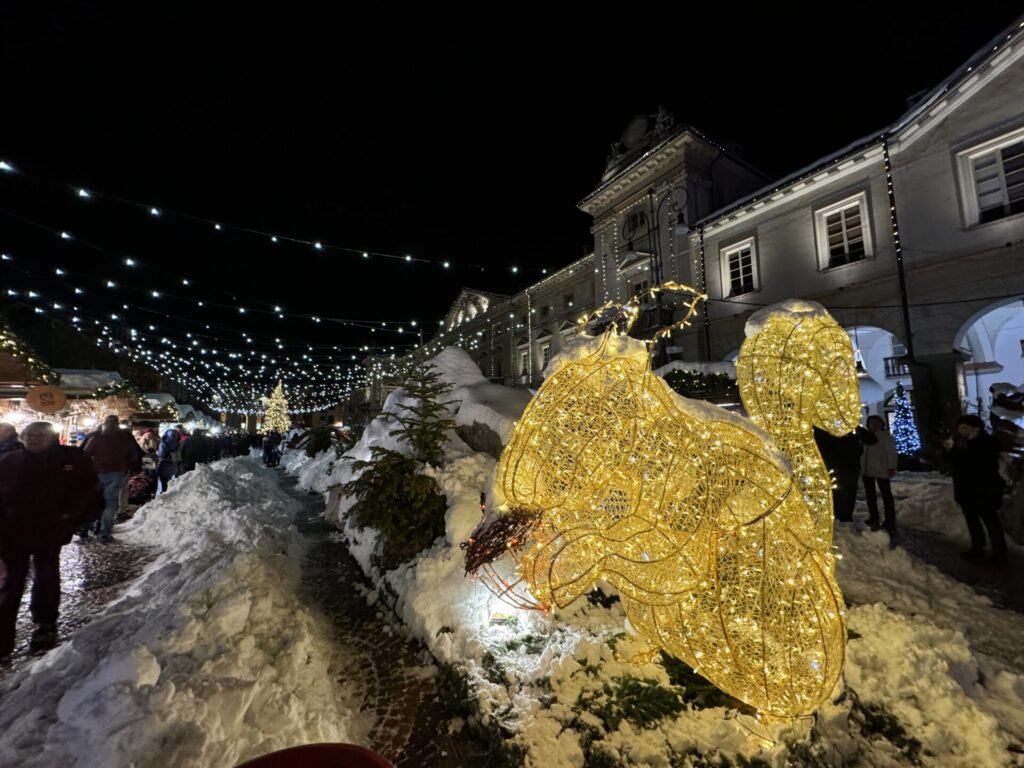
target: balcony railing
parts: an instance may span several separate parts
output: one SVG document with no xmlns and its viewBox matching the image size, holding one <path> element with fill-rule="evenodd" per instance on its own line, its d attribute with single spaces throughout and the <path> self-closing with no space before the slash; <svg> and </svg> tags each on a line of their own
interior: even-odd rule
<svg viewBox="0 0 1024 768">
<path fill-rule="evenodd" d="M 898 378 L 910 375 L 910 368 L 908 363 L 906 357 L 902 356 L 896 357 L 888 357 L 884 358 L 885 374 L 887 378 Z"/>
</svg>

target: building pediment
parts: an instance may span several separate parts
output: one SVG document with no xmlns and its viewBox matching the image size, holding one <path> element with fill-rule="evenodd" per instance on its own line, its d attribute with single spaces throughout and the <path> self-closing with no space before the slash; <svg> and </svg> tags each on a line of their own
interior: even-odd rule
<svg viewBox="0 0 1024 768">
<path fill-rule="evenodd" d="M 632 191 L 645 188 L 649 185 L 653 176 L 682 161 L 687 146 L 695 140 L 689 129 L 682 129 L 681 133 L 675 134 L 647 150 L 633 162 L 620 170 L 603 182 L 593 193 L 578 204 L 578 208 L 593 215 L 606 208 Z"/>
<path fill-rule="evenodd" d="M 484 314 L 494 305 L 509 297 L 503 295 L 467 288 L 463 288 L 446 315 L 443 322 L 443 328 L 445 332 L 451 331 L 464 323 L 471 321 Z"/>
</svg>

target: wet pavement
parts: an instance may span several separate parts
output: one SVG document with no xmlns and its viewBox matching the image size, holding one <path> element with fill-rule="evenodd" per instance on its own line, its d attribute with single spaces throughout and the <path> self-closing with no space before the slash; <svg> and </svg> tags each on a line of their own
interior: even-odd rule
<svg viewBox="0 0 1024 768">
<path fill-rule="evenodd" d="M 894 486 L 893 490 L 897 511 L 897 530 L 892 542 L 894 546 L 903 548 L 914 557 L 935 567 L 946 575 L 971 587 L 978 593 L 990 599 L 996 607 L 1024 613 L 1024 555 L 1012 546 L 1012 539 L 1006 538 L 1010 545 L 1006 565 L 997 566 L 987 557 L 980 560 L 965 560 L 960 556 L 966 547 L 965 543 L 954 541 L 935 532 L 900 525 L 898 513 L 901 501 L 907 497 L 900 493 L 899 486 Z M 858 491 L 858 499 L 855 520 L 866 524 L 868 514 L 862 487 Z"/>
<path fill-rule="evenodd" d="M 61 600 L 58 622 L 59 644 L 67 641 L 75 631 L 101 613 L 104 608 L 120 596 L 156 555 L 156 551 L 129 545 L 117 540 L 118 526 L 114 527 L 115 541 L 105 545 L 92 536 L 86 543 L 79 543 L 77 536 L 61 550 Z M 34 659 L 45 654 L 45 648 L 32 655 L 28 644 L 34 627 L 29 611 L 32 578 L 30 570 L 18 619 L 16 633 L 16 647 L 10 661 L 0 667 L 0 680 Z"/>
<path fill-rule="evenodd" d="M 915 557 L 934 566 L 947 575 L 972 587 L 976 592 L 989 598 L 995 606 L 1024 613 L 1024 558 L 1014 551 L 1009 551 L 1006 565 L 996 566 L 987 559 L 972 561 L 959 557 L 965 548 L 963 544 L 949 540 L 937 534 L 917 529 L 904 528 L 898 529 L 895 544 L 902 547 Z"/>
<path fill-rule="evenodd" d="M 458 766 L 486 765 L 486 746 L 472 737 L 468 729 L 453 727 L 461 722 L 442 694 L 440 670 L 420 642 L 410 639 L 399 621 L 379 599 L 370 604 L 366 596 L 374 590 L 334 527 L 323 519 L 323 497 L 296 492 L 293 479 L 283 478 L 284 487 L 304 506 L 296 519 L 297 528 L 305 536 L 308 548 L 303 566 L 303 580 L 299 597 L 312 610 L 326 617 L 337 631 L 337 641 L 360 660 L 346 669 L 350 675 L 355 670 L 365 709 L 375 715 L 377 724 L 370 733 L 368 746 L 392 761 L 397 768 L 454 768 Z"/>
</svg>

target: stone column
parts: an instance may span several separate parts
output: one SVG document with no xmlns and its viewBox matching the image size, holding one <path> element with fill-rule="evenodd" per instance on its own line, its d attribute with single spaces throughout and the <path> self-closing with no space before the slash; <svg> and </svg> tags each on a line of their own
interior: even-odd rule
<svg viewBox="0 0 1024 768">
<path fill-rule="evenodd" d="M 925 454 L 930 458 L 936 457 L 941 449 L 941 444 L 952 423 L 962 412 L 962 396 L 961 385 L 963 356 L 956 351 L 947 353 L 920 356 L 910 365 L 913 384 L 913 401 L 915 418 Z"/>
</svg>

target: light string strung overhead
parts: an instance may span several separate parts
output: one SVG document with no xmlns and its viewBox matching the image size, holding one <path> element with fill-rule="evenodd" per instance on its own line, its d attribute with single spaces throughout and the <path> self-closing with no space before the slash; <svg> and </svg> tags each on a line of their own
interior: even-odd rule
<svg viewBox="0 0 1024 768">
<path fill-rule="evenodd" d="M 14 302 L 33 310 L 36 314 L 71 315 L 68 324 L 77 330 L 96 334 L 96 344 L 118 354 L 126 354 L 187 387 L 198 395 L 218 395 L 227 410 L 241 410 L 251 408 L 252 403 L 265 395 L 272 381 L 284 378 L 296 399 L 317 400 L 302 410 L 321 410 L 346 397 L 362 384 L 363 374 L 360 368 L 349 363 L 347 367 L 293 359 L 276 359 L 252 350 L 211 349 L 191 344 L 178 344 L 165 337 L 140 332 L 135 329 L 113 328 L 106 321 L 106 316 L 97 316 L 79 306 L 62 306 L 49 312 L 37 304 Z M 202 359 L 206 354 L 227 358 L 227 363 L 217 359 Z M 39 302 L 46 302 L 45 297 L 35 294 Z M 146 347 L 150 341 L 155 348 Z"/>
<path fill-rule="evenodd" d="M 397 254 L 379 250 L 352 247 L 330 242 L 322 238 L 303 238 L 288 234 L 277 233 L 246 226 L 231 224 L 223 220 L 186 212 L 106 193 L 93 186 L 82 186 L 53 181 L 39 174 L 27 174 L 21 167 L 0 159 L 0 175 L 12 178 L 27 177 L 55 188 L 66 190 L 69 195 L 80 201 L 90 204 L 106 200 L 135 209 L 150 219 L 163 221 L 177 219 L 209 226 L 210 234 L 217 235 L 232 232 L 241 233 L 266 240 L 273 244 L 293 244 L 307 246 L 315 252 L 332 252 L 349 254 L 363 260 L 384 259 L 409 263 L 431 264 L 446 270 L 452 269 L 455 264 L 451 259 L 429 259 L 406 254 Z M 481 271 L 486 270 L 484 265 L 467 263 L 460 266 Z"/>
<path fill-rule="evenodd" d="M 117 316 L 110 319 L 125 320 L 124 313 L 132 309 L 208 330 L 215 329 L 238 335 L 238 339 L 232 340 L 197 332 L 192 335 L 199 337 L 205 337 L 222 345 L 245 342 L 250 344 L 262 342 L 279 350 L 294 348 L 308 351 L 325 350 L 321 358 L 334 359 L 333 353 L 352 350 L 369 353 L 398 351 L 402 345 L 345 345 L 292 341 L 285 338 L 282 333 L 265 333 L 251 332 L 168 312 L 164 309 L 124 303 L 111 298 L 112 306 L 94 311 Z M 58 268 L 54 271 L 62 279 L 52 279 L 46 271 L 34 272 L 19 265 L 9 259 L 0 264 L 0 270 L 21 272 L 33 281 L 33 288 L 19 288 L 16 282 L 8 280 L 4 293 L 9 298 L 25 297 L 31 300 L 42 297 L 40 285 L 44 284 L 51 289 L 55 286 L 63 287 L 70 297 L 55 300 L 56 304 L 71 302 L 84 302 L 95 298 L 103 293 L 80 288 L 85 282 L 70 283 L 63 279 L 74 276 L 73 272 Z M 341 321 L 337 322 L 373 331 L 405 332 L 406 328 L 400 325 L 396 328 L 387 326 L 386 321 Z M 139 323 L 152 331 L 158 329 L 149 321 L 140 319 Z M 408 331 L 417 328 L 416 321 L 411 321 Z M 161 299 L 166 296 L 162 294 L 154 299 Z"/>
<path fill-rule="evenodd" d="M 141 272 L 152 268 L 141 258 L 124 254 L 118 249 L 109 249 L 92 241 L 79 238 L 67 231 L 40 223 L 0 208 L 0 214 L 14 218 L 30 226 L 47 232 L 66 243 L 91 249 L 116 259 L 118 272 L 106 278 L 87 277 L 85 283 L 96 282 L 102 289 L 115 291 L 133 287 L 151 298 L 180 301 L 194 307 L 227 309 L 240 315 L 253 314 L 275 316 L 279 319 L 301 319 L 319 323 L 326 322 L 361 328 L 375 332 L 403 334 L 407 332 L 418 333 L 419 321 L 415 319 L 397 320 L 375 320 L 358 318 L 330 317 L 314 314 L 286 311 L 281 302 L 258 299 L 229 303 L 206 297 L 198 300 L 194 295 L 186 296 L 168 291 L 168 286 L 186 287 L 193 293 L 203 288 L 203 281 L 190 277 L 164 275 L 169 279 L 154 285 L 136 287 L 125 279 L 125 269 Z M 16 249 L 6 249 L 0 256 L 0 262 L 12 263 L 18 259 Z M 70 274 L 68 269 L 54 265 L 58 275 Z M 30 259 L 34 262 L 39 259 L 35 253 Z M 78 287 L 83 292 L 87 289 Z"/>
</svg>

